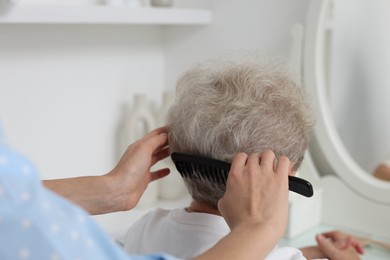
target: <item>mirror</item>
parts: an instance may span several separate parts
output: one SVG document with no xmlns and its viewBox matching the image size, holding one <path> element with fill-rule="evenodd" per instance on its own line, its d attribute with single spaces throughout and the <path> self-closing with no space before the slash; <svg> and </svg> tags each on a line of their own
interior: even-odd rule
<svg viewBox="0 0 390 260">
<path fill-rule="evenodd" d="M 362 165 L 356 161 L 349 151 L 346 144 L 341 136 L 343 133 L 337 129 L 332 111 L 332 103 L 331 99 L 334 94 L 331 85 L 330 74 L 337 66 L 333 67 L 334 61 L 330 60 L 333 44 L 332 38 L 337 34 L 334 31 L 334 20 L 330 19 L 332 16 L 332 1 L 328 0 L 312 0 L 309 7 L 305 30 L 303 69 L 303 77 L 305 85 L 310 90 L 317 108 L 317 123 L 314 130 L 314 137 L 313 142 L 310 148 L 310 152 L 321 174 L 334 173 L 352 190 L 357 194 L 372 201 L 387 205 L 390 205 L 390 183 L 372 177 Z M 362 115 L 352 110 L 352 114 L 344 117 L 355 117 L 360 118 L 362 124 L 369 124 L 362 119 Z M 358 70 L 358 73 L 351 77 L 355 82 L 363 72 Z M 370 152 L 366 149 L 360 152 L 367 154 Z M 353 0 L 351 0 L 349 5 L 354 6 Z M 343 120 L 340 114 L 339 122 Z M 383 113 L 383 121 L 386 117 Z M 350 135 L 354 133 L 344 133 Z M 337 0 L 340 2 L 346 0 Z"/>
<path fill-rule="evenodd" d="M 390 180 L 390 166 L 385 162 L 390 160 L 390 118 L 387 114 L 390 110 L 390 36 L 388 26 L 390 22 L 390 2 L 386 0 L 333 0 L 332 25 L 333 37 L 332 44 L 329 89 L 329 96 L 331 111 L 340 138 L 353 159 L 371 176 L 377 170 L 377 177 Z"/>
</svg>

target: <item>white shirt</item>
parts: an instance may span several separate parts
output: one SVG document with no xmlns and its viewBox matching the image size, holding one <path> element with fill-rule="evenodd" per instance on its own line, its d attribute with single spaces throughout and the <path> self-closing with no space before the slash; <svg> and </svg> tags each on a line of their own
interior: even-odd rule
<svg viewBox="0 0 390 260">
<path fill-rule="evenodd" d="M 144 254 L 149 253 L 164 252 L 177 257 L 187 259 L 192 258 L 204 252 L 216 244 L 222 238 L 228 234 L 230 230 L 223 217 L 207 213 L 187 212 L 183 209 L 168 210 L 158 209 L 147 214 L 128 229 L 124 241 L 124 248 L 126 252 L 133 254 Z M 266 260 L 304 260 L 306 259 L 298 249 L 290 247 L 275 247 L 267 257 Z"/>
</svg>

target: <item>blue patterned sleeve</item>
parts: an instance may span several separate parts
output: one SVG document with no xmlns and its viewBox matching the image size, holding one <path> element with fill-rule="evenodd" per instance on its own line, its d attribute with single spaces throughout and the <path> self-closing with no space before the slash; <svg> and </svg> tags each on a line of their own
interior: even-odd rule
<svg viewBox="0 0 390 260">
<path fill-rule="evenodd" d="M 4 142 L 0 142 L 0 259 L 4 260 L 25 259 L 49 260 L 68 259 L 91 259 L 95 260 L 104 259 L 120 259 L 153 260 L 158 259 L 165 260 L 176 259 L 166 255 L 130 256 L 125 253 L 109 238 L 85 211 L 52 192 L 44 188 L 34 167 L 29 160 L 8 147 Z"/>
</svg>

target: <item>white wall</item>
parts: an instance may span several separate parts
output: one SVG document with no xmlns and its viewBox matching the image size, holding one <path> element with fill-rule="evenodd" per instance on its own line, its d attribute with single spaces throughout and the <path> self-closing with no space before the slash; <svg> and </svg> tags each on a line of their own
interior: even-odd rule
<svg viewBox="0 0 390 260">
<path fill-rule="evenodd" d="M 163 50 L 161 44 L 161 31 L 156 27 L 107 26 L 11 25 L 1 25 L 0 30 L 0 118 L 8 141 L 14 148 L 23 152 L 37 165 L 43 178 L 49 178 L 88 174 L 101 174 L 111 169 L 116 161 L 114 150 L 116 129 L 121 113 L 121 103 L 132 98 L 134 92 L 147 92 L 150 98 L 158 102 L 159 94 L 163 87 Z"/>
<path fill-rule="evenodd" d="M 240 1 L 228 0 L 177 0 L 176 4 L 181 7 L 211 8 L 213 17 L 213 24 L 204 26 L 178 26 L 162 28 L 149 26 L 53 25 L 0 25 L 0 117 L 9 143 L 30 157 L 38 165 L 42 178 L 52 178 L 85 174 L 99 174 L 109 170 L 115 162 L 115 146 L 116 128 L 121 115 L 121 102 L 130 99 L 135 92 L 146 92 L 154 102 L 158 104 L 161 91 L 165 88 L 172 88 L 178 75 L 189 66 L 199 59 L 212 56 L 221 51 L 231 49 L 250 49 L 257 48 L 283 56 L 288 57 L 291 42 L 290 31 L 292 23 L 304 21 L 308 0 L 281 1 L 249 0 Z"/>
<path fill-rule="evenodd" d="M 213 17 L 213 24 L 205 26 L 177 26 L 166 28 L 143 26 L 116 26 L 0 25 L 0 117 L 8 142 L 14 147 L 30 157 L 38 167 L 42 178 L 52 178 L 103 173 L 111 169 L 116 161 L 115 154 L 116 127 L 119 122 L 122 102 L 130 98 L 135 92 L 146 92 L 155 104 L 159 102 L 160 94 L 164 89 L 172 89 L 178 75 L 189 66 L 199 59 L 212 56 L 224 50 L 256 48 L 288 58 L 291 43 L 290 30 L 293 23 L 304 21 L 308 0 L 245 0 L 241 1 L 229 0 L 176 0 L 177 6 L 211 8 Z M 126 213 L 117 213 L 97 217 L 98 222 L 109 231 L 121 229 L 130 216 Z"/>
<path fill-rule="evenodd" d="M 166 62 L 166 84 L 168 88 L 173 88 L 178 75 L 195 62 L 215 55 L 226 51 L 238 49 L 256 49 L 283 57 L 288 58 L 290 54 L 291 41 L 290 30 L 292 25 L 297 22 L 304 23 L 309 0 L 274 0 L 270 1 L 264 0 L 245 0 L 241 1 L 231 0 L 216 0 L 212 1 L 200 1 L 204 6 L 207 2 L 213 12 L 213 20 L 211 26 L 197 27 L 190 31 L 182 27 L 166 28 L 165 40 L 167 57 Z"/>
</svg>

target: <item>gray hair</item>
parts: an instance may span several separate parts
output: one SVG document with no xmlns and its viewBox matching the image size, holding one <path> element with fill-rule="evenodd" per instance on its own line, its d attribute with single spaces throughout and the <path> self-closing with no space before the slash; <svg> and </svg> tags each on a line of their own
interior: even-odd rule
<svg viewBox="0 0 390 260">
<path fill-rule="evenodd" d="M 294 163 L 294 170 L 298 169 L 303 159 L 312 127 L 315 121 L 312 107 L 300 82 L 279 60 L 254 54 L 241 56 L 232 58 L 224 57 L 214 60 L 209 60 L 199 64 L 183 74 L 177 83 L 175 101 L 168 114 L 167 121 L 170 151 L 203 156 L 230 162 L 238 152 L 253 153 L 271 149 L 278 158 L 284 154 Z M 199 180 L 184 178 L 186 185 L 194 200 L 201 201 L 217 209 L 217 202 L 223 195 L 226 188 L 224 184 L 213 183 L 203 179 Z"/>
</svg>

